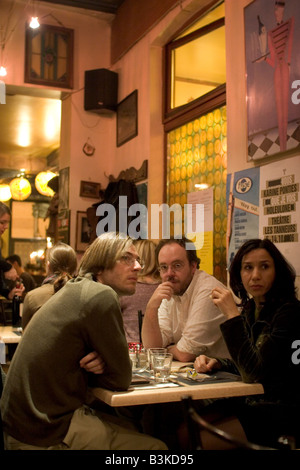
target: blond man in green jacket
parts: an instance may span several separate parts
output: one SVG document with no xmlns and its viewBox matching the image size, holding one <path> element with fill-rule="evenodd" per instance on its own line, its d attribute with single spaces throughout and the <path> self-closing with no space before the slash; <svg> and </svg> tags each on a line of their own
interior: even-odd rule
<svg viewBox="0 0 300 470">
<path fill-rule="evenodd" d="M 119 295 L 134 294 L 137 280 L 137 274 L 141 269 L 141 262 L 130 238 L 114 234 L 104 234 L 95 240 L 85 253 L 82 260 L 77 278 L 69 281 L 64 287 L 47 301 L 34 316 L 28 325 L 11 363 L 7 376 L 1 402 L 1 409 L 7 449 L 38 449 L 105 450 L 166 449 L 165 444 L 151 437 L 120 426 L 108 417 L 91 410 L 86 404 L 86 398 L 89 386 L 99 386 L 114 390 L 126 390 L 131 382 L 131 367 L 119 303 Z M 80 365 L 81 358 L 95 350 L 106 364 L 103 374 L 89 374 Z"/>
</svg>

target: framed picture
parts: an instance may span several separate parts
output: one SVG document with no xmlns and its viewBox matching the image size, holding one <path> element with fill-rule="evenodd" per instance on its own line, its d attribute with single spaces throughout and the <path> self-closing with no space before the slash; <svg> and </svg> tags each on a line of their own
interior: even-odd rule
<svg viewBox="0 0 300 470">
<path fill-rule="evenodd" d="M 244 9 L 247 92 L 248 148 L 248 161 L 257 160 L 289 151 L 300 147 L 300 108 L 298 103 L 300 67 L 299 55 L 300 27 L 299 0 L 291 0 L 284 2 L 278 2 L 266 0 L 254 0 Z"/>
<path fill-rule="evenodd" d="M 99 183 L 92 182 L 86 181 L 81 181 L 80 184 L 80 197 L 85 197 L 90 198 L 99 199 L 99 192 L 101 188 L 101 184 Z"/>
<path fill-rule="evenodd" d="M 30 83 L 48 86 L 52 86 L 62 88 L 73 88 L 73 30 L 56 26 L 43 24 L 37 29 L 32 29 L 28 26 L 26 30 L 25 63 L 25 82 Z"/>
<path fill-rule="evenodd" d="M 117 105 L 117 148 L 133 138 L 138 135 L 138 92 L 139 91 L 135 90 Z"/>
<path fill-rule="evenodd" d="M 87 248 L 89 244 L 90 236 L 90 228 L 89 226 L 86 212 L 77 212 L 76 238 L 76 251 L 79 252 L 84 252 Z"/>
<path fill-rule="evenodd" d="M 68 167 L 61 169 L 59 172 L 59 211 L 63 210 L 68 209 L 69 205 L 69 167 Z"/>
<path fill-rule="evenodd" d="M 57 236 L 57 240 L 64 243 L 69 244 L 70 242 L 70 212 L 68 209 L 64 209 L 58 213 L 57 220 L 57 232 L 58 230 Z"/>
</svg>

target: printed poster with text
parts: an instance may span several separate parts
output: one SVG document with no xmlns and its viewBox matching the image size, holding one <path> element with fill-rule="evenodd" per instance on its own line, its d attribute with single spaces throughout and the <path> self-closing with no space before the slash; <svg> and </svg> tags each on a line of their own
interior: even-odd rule
<svg viewBox="0 0 300 470">
<path fill-rule="evenodd" d="M 204 190 L 195 192 L 189 193 L 187 199 L 188 204 L 192 206 L 192 211 L 187 215 L 191 218 L 188 223 L 188 227 L 194 227 L 193 233 L 187 233 L 187 237 L 193 241 L 196 247 L 197 255 L 200 259 L 200 269 L 203 270 L 209 274 L 213 275 L 213 188 L 209 188 Z M 203 211 L 197 211 L 202 205 Z M 192 240 L 196 234 L 196 241 Z M 199 229 L 204 231 L 199 234 Z M 199 248 L 199 241 L 201 246 Z"/>
<path fill-rule="evenodd" d="M 300 249 L 299 238 L 300 216 L 299 193 L 300 169 L 300 156 L 291 158 L 260 167 L 260 185 L 261 191 L 259 234 L 259 238 L 269 238 L 293 266 L 298 276 L 300 273 L 300 259 L 299 255 Z"/>
<path fill-rule="evenodd" d="M 227 230 L 226 239 L 227 261 L 228 268 L 234 256 L 242 244 L 247 240 L 251 238 L 258 238 L 259 234 L 259 181 L 260 179 L 259 168 L 249 169 L 227 175 L 226 195 L 227 207 Z"/>
</svg>

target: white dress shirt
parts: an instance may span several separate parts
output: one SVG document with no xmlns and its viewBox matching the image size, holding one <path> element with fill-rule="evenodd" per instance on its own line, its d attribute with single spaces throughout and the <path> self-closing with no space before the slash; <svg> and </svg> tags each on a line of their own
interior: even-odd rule
<svg viewBox="0 0 300 470">
<path fill-rule="evenodd" d="M 158 311 L 159 324 L 163 340 L 164 347 L 175 343 L 180 351 L 197 355 L 204 354 L 210 356 L 224 358 L 230 358 L 228 350 L 223 339 L 219 325 L 227 319 L 214 304 L 210 296 L 213 288 L 217 286 L 225 286 L 215 278 L 201 270 L 197 270 L 194 275 L 192 281 L 182 296 L 175 295 L 169 300 L 163 300 Z"/>
</svg>

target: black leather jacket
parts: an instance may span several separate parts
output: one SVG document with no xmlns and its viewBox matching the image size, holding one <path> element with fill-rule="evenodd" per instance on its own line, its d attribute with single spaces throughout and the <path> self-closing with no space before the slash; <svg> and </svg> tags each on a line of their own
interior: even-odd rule
<svg viewBox="0 0 300 470">
<path fill-rule="evenodd" d="M 252 299 L 240 316 L 228 320 L 221 325 L 221 330 L 231 356 L 232 360 L 220 360 L 223 370 L 239 373 L 245 382 L 259 382 L 263 384 L 265 392 L 263 400 L 300 405 L 300 364 L 294 364 L 291 357 L 295 351 L 292 346 L 293 342 L 300 339 L 300 301 L 293 299 L 277 306 L 274 302 L 264 306 L 261 311 L 256 321 L 254 317 L 255 305 Z"/>
</svg>

